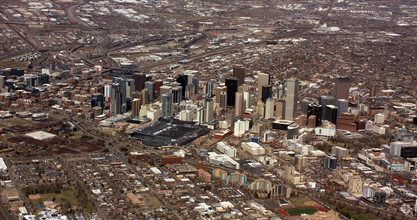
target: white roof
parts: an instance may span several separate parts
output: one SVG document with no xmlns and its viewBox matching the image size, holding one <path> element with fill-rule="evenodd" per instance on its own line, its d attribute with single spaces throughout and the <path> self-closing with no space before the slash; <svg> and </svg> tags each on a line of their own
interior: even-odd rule
<svg viewBox="0 0 417 220">
<path fill-rule="evenodd" d="M 34 132 L 26 134 L 26 136 L 30 137 L 37 140 L 44 140 L 56 137 L 56 136 L 57 135 L 46 132 L 41 131 L 37 131 L 35 132 Z"/>
</svg>

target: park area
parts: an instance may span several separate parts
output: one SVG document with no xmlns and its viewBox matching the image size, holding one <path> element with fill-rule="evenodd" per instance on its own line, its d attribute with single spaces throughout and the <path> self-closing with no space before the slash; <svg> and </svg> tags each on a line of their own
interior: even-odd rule
<svg viewBox="0 0 417 220">
<path fill-rule="evenodd" d="M 279 209 L 278 212 L 283 215 L 286 216 L 292 216 L 304 214 L 313 214 L 319 211 L 323 211 L 325 212 L 328 210 L 324 208 L 319 206 L 306 206 L 304 207 L 299 207 L 291 208 Z"/>
<path fill-rule="evenodd" d="M 65 210 L 73 208 L 80 209 L 87 213 L 93 211 L 94 209 L 90 203 L 86 201 L 80 201 L 76 194 L 74 189 L 70 189 L 64 190 L 60 189 L 59 193 L 33 194 L 28 196 L 35 208 L 42 209 L 47 206 L 52 206 L 52 208 L 59 206 Z"/>
</svg>

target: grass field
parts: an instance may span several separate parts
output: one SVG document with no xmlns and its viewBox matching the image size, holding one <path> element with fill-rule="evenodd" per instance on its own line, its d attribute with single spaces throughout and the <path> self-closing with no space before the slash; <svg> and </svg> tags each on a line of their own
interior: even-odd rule
<svg viewBox="0 0 417 220">
<path fill-rule="evenodd" d="M 345 216 L 350 219 L 359 220 L 380 220 L 382 219 L 375 216 L 368 214 L 363 213 L 359 213 L 353 210 L 344 208 L 336 207 L 336 209 L 335 210 Z"/>
<path fill-rule="evenodd" d="M 292 198 L 289 200 L 295 207 L 312 206 L 317 205 L 316 203 L 309 198 Z"/>
<path fill-rule="evenodd" d="M 28 122 L 20 119 L 6 119 L 8 120 L 1 121 L 3 125 L 4 124 L 10 123 L 12 125 L 23 125 L 28 124 Z"/>
<path fill-rule="evenodd" d="M 150 205 L 157 206 L 161 206 L 163 205 L 161 201 L 157 198 L 153 196 L 151 196 L 145 199 L 149 202 Z"/>
<path fill-rule="evenodd" d="M 45 201 L 51 201 L 55 196 L 55 202 L 66 203 L 64 202 L 68 202 L 72 205 L 70 206 L 77 206 L 78 204 L 78 200 L 75 195 L 74 192 L 74 190 L 62 190 L 61 189 L 60 194 L 49 193 L 47 194 L 41 194 L 41 198 L 36 200 L 32 200 L 32 202 L 35 206 L 37 204 L 41 204 Z"/>
<path fill-rule="evenodd" d="M 294 215 L 309 214 L 313 214 L 317 212 L 318 210 L 317 208 L 313 207 L 305 207 L 301 208 L 297 208 L 285 209 L 286 212 L 292 216 Z"/>
<path fill-rule="evenodd" d="M 52 201 L 55 197 L 55 202 L 64 204 L 68 203 L 72 206 L 70 207 L 80 206 L 80 202 L 76 196 L 74 191 L 75 190 L 72 189 L 68 190 L 61 190 L 59 194 L 50 193 L 46 194 L 41 194 L 41 198 L 40 199 L 32 200 L 31 201 L 33 205 L 43 204 L 44 201 Z M 82 207 L 86 213 L 92 212 L 94 209 L 91 204 L 87 202 L 88 203 L 84 203 L 84 207 Z"/>
</svg>

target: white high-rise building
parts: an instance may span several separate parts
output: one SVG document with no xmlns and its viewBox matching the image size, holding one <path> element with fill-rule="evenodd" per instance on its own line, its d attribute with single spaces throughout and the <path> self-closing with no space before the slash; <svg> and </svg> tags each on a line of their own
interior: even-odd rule
<svg viewBox="0 0 417 220">
<path fill-rule="evenodd" d="M 247 91 L 243 93 L 243 97 L 245 101 L 245 109 L 243 110 L 250 108 L 252 104 L 251 103 L 251 92 L 249 91 Z"/>
<path fill-rule="evenodd" d="M 274 117 L 274 110 L 275 102 L 273 98 L 269 98 L 266 100 L 265 109 L 265 119 L 275 118 Z"/>
<path fill-rule="evenodd" d="M 381 113 L 377 113 L 374 117 L 374 120 L 375 124 L 380 125 L 382 125 L 383 124 L 385 120 L 385 116 Z"/>
<path fill-rule="evenodd" d="M 285 116 L 285 120 L 293 120 L 296 112 L 297 111 L 298 91 L 298 80 L 294 78 L 292 78 L 287 80 L 287 88 L 286 97 Z"/>
<path fill-rule="evenodd" d="M 238 137 L 242 137 L 245 133 L 248 129 L 249 131 L 249 121 L 245 121 L 239 120 L 234 123 L 234 136 Z"/>
<path fill-rule="evenodd" d="M 214 104 L 214 100 L 212 99 L 206 99 L 205 102 L 205 122 L 207 123 L 211 123 L 209 122 L 213 121 Z"/>
<path fill-rule="evenodd" d="M 108 101 L 111 96 L 111 92 L 112 88 L 111 85 L 105 85 L 104 88 L 104 93 L 105 101 Z"/>
<path fill-rule="evenodd" d="M 222 153 L 230 157 L 236 157 L 236 149 L 233 147 L 222 141 L 217 143 L 217 149 Z"/>
</svg>

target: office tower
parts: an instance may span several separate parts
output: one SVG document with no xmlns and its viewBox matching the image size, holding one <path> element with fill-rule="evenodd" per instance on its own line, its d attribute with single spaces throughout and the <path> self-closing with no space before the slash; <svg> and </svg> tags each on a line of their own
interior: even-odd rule
<svg viewBox="0 0 417 220">
<path fill-rule="evenodd" d="M 195 88 L 194 94 L 199 94 L 199 79 L 194 77 L 193 79 L 192 77 L 192 83 L 194 86 L 194 90 Z"/>
<path fill-rule="evenodd" d="M 274 114 L 275 118 L 279 119 L 283 119 L 285 115 L 284 116 L 285 110 L 285 100 L 283 99 L 279 99 L 275 104 Z"/>
<path fill-rule="evenodd" d="M 337 102 L 337 116 L 340 116 L 342 113 L 347 112 L 348 112 L 348 105 L 349 105 L 347 100 L 345 99 L 338 99 Z"/>
<path fill-rule="evenodd" d="M 238 87 L 238 80 L 235 78 L 227 78 L 225 81 L 225 82 L 227 89 L 227 105 L 230 106 L 234 106 L 235 104 L 235 97 Z"/>
<path fill-rule="evenodd" d="M 194 84 L 189 84 L 186 86 L 185 99 L 187 100 L 191 99 L 191 98 L 195 93 L 194 94 L 195 90 Z"/>
<path fill-rule="evenodd" d="M 136 91 L 135 90 L 135 84 L 134 79 L 127 79 L 126 82 L 126 98 L 131 99 L 132 97 L 132 92 Z"/>
<path fill-rule="evenodd" d="M 237 92 L 236 94 L 235 101 L 235 116 L 239 117 L 242 116 L 244 108 L 244 103 L 243 94 L 241 92 Z"/>
<path fill-rule="evenodd" d="M 329 121 L 336 125 L 337 115 L 337 110 L 338 110 L 336 106 L 332 105 L 328 105 L 324 108 L 326 108 L 325 120 Z"/>
<path fill-rule="evenodd" d="M 155 83 L 155 91 L 156 97 L 160 96 L 160 89 L 163 85 L 163 81 L 161 80 L 156 80 L 154 81 Z"/>
<path fill-rule="evenodd" d="M 371 84 L 370 93 L 370 97 L 376 97 L 377 94 L 379 89 L 378 88 L 374 83 L 372 86 Z"/>
<path fill-rule="evenodd" d="M 183 74 L 179 75 L 178 76 L 176 80 L 176 82 L 180 83 L 181 87 L 182 87 L 181 100 L 182 100 L 184 96 L 185 98 L 186 85 L 188 85 L 188 75 L 181 75 Z"/>
<path fill-rule="evenodd" d="M 172 88 L 173 87 L 169 86 L 163 85 L 165 86 L 161 86 L 160 89 L 160 95 L 162 95 L 168 93 L 172 93 Z"/>
<path fill-rule="evenodd" d="M 214 100 L 210 98 L 206 99 L 205 100 L 205 122 L 207 123 L 211 123 L 209 122 L 213 121 L 214 104 Z"/>
<path fill-rule="evenodd" d="M 308 105 L 312 103 L 318 103 L 318 100 L 313 98 L 308 97 L 304 98 L 304 99 L 300 101 L 300 110 L 303 114 L 307 115 L 307 113 Z"/>
<path fill-rule="evenodd" d="M 285 82 L 279 82 L 278 88 L 277 91 L 277 97 L 278 99 L 282 99 L 284 97 L 285 85 L 284 86 Z"/>
<path fill-rule="evenodd" d="M 95 107 L 99 106 L 100 107 L 104 107 L 104 98 L 103 94 L 99 94 L 101 93 L 97 94 L 93 94 L 91 100 L 91 107 Z"/>
<path fill-rule="evenodd" d="M 39 85 L 41 85 L 48 84 L 49 82 L 49 75 L 47 74 L 41 74 L 36 77 L 38 77 L 38 81 Z M 3 83 L 2 85 L 0 81 L 0 86 L 3 85 Z M 1 82 L 1 77 L 0 80 Z"/>
<path fill-rule="evenodd" d="M 337 158 L 332 155 L 326 155 L 324 158 L 324 164 L 323 164 L 325 169 L 330 169 L 332 170 L 337 168 Z"/>
<path fill-rule="evenodd" d="M 298 92 L 298 80 L 294 78 L 292 78 L 287 80 L 287 92 L 286 97 L 285 116 L 285 120 L 290 120 L 292 121 L 297 110 Z"/>
<path fill-rule="evenodd" d="M 260 100 L 257 102 L 256 109 L 256 113 L 257 113 L 262 117 L 266 116 L 265 115 L 265 103 Z"/>
<path fill-rule="evenodd" d="M 134 117 L 138 117 L 140 116 L 141 100 L 137 98 L 136 98 L 132 100 L 132 116 Z"/>
<path fill-rule="evenodd" d="M 146 76 L 146 75 L 140 73 L 137 73 L 133 74 L 133 77 L 135 85 L 135 91 L 141 91 L 145 88 Z"/>
<path fill-rule="evenodd" d="M 336 79 L 335 88 L 335 100 L 342 99 L 349 100 L 350 78 L 338 78 Z M 334 104 L 338 104 L 336 103 L 331 103 Z"/>
<path fill-rule="evenodd" d="M 220 103 L 221 101 L 220 96 L 221 98 L 221 93 L 224 92 L 226 93 L 227 89 L 227 87 L 222 84 L 223 85 L 218 85 L 220 86 L 216 87 L 215 92 L 216 99 L 215 100 L 216 103 Z"/>
<path fill-rule="evenodd" d="M 348 186 L 348 192 L 352 195 L 362 195 L 363 191 L 363 182 L 361 177 L 357 175 L 356 175 L 349 177 Z"/>
<path fill-rule="evenodd" d="M 294 124 L 289 125 L 287 129 L 287 139 L 297 139 L 297 138 L 299 134 L 299 128 L 298 124 L 294 123 Z"/>
<path fill-rule="evenodd" d="M 180 103 L 182 100 L 182 87 L 180 86 L 176 86 L 172 88 L 173 100 L 174 103 Z"/>
<path fill-rule="evenodd" d="M 356 132 L 357 130 L 357 126 L 355 122 L 355 115 L 351 113 L 342 113 L 341 116 L 338 117 L 337 120 L 336 128 L 338 129 L 345 130 L 352 132 Z"/>
<path fill-rule="evenodd" d="M 149 98 L 149 102 L 153 102 L 155 98 L 155 83 L 153 82 L 146 82 L 145 85 L 145 87 L 148 91 Z"/>
<path fill-rule="evenodd" d="M 308 106 L 307 115 L 308 120 L 312 114 L 313 116 L 314 114 L 316 120 L 315 122 L 315 126 L 320 126 L 321 124 L 322 106 L 316 103 L 310 103 Z M 312 124 L 308 125 L 311 126 Z"/>
<path fill-rule="evenodd" d="M 227 93 L 223 91 L 223 93 L 222 91 L 219 97 L 220 97 L 220 106 L 221 108 L 226 109 L 227 107 Z"/>
<path fill-rule="evenodd" d="M 233 69 L 233 77 L 237 78 L 238 80 L 238 86 L 242 86 L 240 85 L 244 84 L 245 74 L 245 69 L 241 66 L 234 66 Z"/>
<path fill-rule="evenodd" d="M 207 97 L 212 97 L 213 93 L 213 83 L 211 82 L 207 82 L 205 86 L 205 93 Z"/>
<path fill-rule="evenodd" d="M 111 103 L 110 110 L 113 116 L 114 115 L 121 114 L 122 112 L 122 96 L 121 87 L 119 83 L 113 83 L 112 86 L 111 99 Z"/>
<path fill-rule="evenodd" d="M 111 96 L 111 94 L 112 86 L 110 85 L 105 85 L 104 88 L 104 96 L 106 101 L 108 101 Z"/>
<path fill-rule="evenodd" d="M 262 96 L 261 98 L 264 103 L 265 103 L 267 99 L 272 97 L 272 85 L 265 85 L 263 86 L 262 87 Z"/>
<path fill-rule="evenodd" d="M 243 94 L 243 97 L 245 102 L 245 106 L 244 110 L 250 108 L 252 104 L 251 103 L 251 92 L 249 89 L 247 92 L 246 90 Z"/>
<path fill-rule="evenodd" d="M 297 169 L 297 170 L 301 171 L 303 168 L 307 166 L 307 164 L 308 158 L 306 156 L 300 155 L 296 155 L 295 158 L 295 166 Z"/>
<path fill-rule="evenodd" d="M 164 118 L 171 117 L 173 114 L 173 94 L 171 93 L 166 93 L 161 96 L 162 106 L 162 117 Z"/>
<path fill-rule="evenodd" d="M 319 100 L 319 104 L 323 107 L 321 116 L 318 116 L 323 120 L 324 120 L 326 112 L 325 106 L 326 107 L 328 105 L 333 105 L 335 101 L 334 102 L 334 97 L 330 96 L 320 96 Z"/>
<path fill-rule="evenodd" d="M 265 109 L 265 119 L 275 118 L 274 117 L 274 112 L 275 102 L 273 98 L 269 98 L 266 100 Z"/>
<path fill-rule="evenodd" d="M 141 99 L 142 105 L 147 105 L 149 103 L 148 98 L 149 100 L 148 89 L 144 88 L 141 92 Z"/>
<path fill-rule="evenodd" d="M 263 73 L 259 73 L 258 76 L 258 99 L 261 99 L 262 95 L 262 87 L 265 85 L 269 85 L 270 83 L 270 75 L 268 74 Z"/>
<path fill-rule="evenodd" d="M 121 99 L 121 100 L 122 110 L 121 108 L 122 113 L 126 112 L 127 108 L 126 103 L 126 80 L 124 76 L 122 77 L 114 77 L 113 79 L 113 83 L 118 83 L 120 87 Z"/>
<path fill-rule="evenodd" d="M 199 108 L 198 107 L 196 116 L 197 124 L 199 124 L 199 125 L 204 123 L 205 119 L 205 112 L 204 108 Z"/>
</svg>

